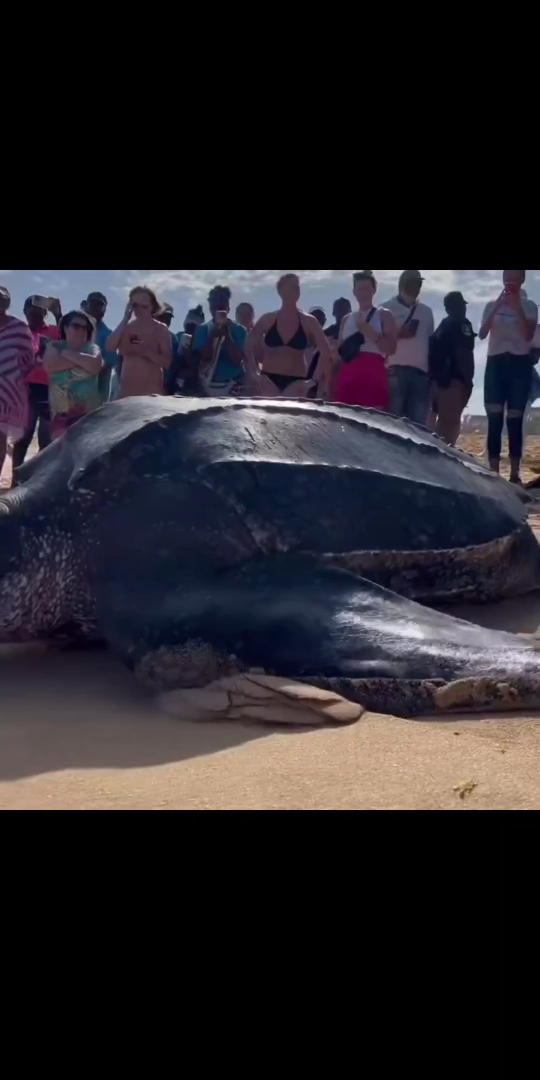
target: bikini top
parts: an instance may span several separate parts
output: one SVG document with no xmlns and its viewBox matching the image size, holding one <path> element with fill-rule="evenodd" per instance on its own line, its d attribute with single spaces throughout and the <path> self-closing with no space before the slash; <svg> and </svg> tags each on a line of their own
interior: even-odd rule
<svg viewBox="0 0 540 1080">
<path fill-rule="evenodd" d="M 309 346 L 309 341 L 301 320 L 299 316 L 299 327 L 289 342 L 284 342 L 278 328 L 278 318 L 265 336 L 265 343 L 268 348 L 274 348 L 285 347 L 290 348 L 296 351 L 304 352 Z"/>
</svg>

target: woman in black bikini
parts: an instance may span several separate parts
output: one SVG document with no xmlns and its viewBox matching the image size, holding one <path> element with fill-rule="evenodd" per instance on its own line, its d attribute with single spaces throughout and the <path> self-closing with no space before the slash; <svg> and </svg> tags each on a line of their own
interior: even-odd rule
<svg viewBox="0 0 540 1080">
<path fill-rule="evenodd" d="M 249 337 L 246 346 L 249 355 L 254 357 L 262 346 L 264 356 L 260 392 L 265 396 L 309 397 L 316 391 L 316 396 L 321 396 L 326 392 L 331 372 L 331 353 L 328 341 L 317 318 L 299 310 L 300 282 L 296 274 L 288 273 L 279 280 L 277 287 L 282 303 L 281 311 L 266 314 L 259 319 Z M 308 363 L 306 353 L 312 347 L 320 351 L 320 358 L 312 379 L 308 379 Z"/>
</svg>

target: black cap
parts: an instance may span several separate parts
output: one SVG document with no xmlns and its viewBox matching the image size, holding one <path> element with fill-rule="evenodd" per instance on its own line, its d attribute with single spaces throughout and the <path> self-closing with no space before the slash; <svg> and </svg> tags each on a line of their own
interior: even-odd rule
<svg viewBox="0 0 540 1080">
<path fill-rule="evenodd" d="M 458 301 L 462 302 L 466 306 L 468 306 L 468 303 L 465 299 L 462 292 L 458 291 L 453 291 L 445 296 L 444 300 L 444 304 L 445 308 L 447 308 Z"/>
<path fill-rule="evenodd" d="M 106 306 L 108 306 L 108 301 L 106 297 L 102 292 L 98 291 L 93 291 L 95 292 L 90 292 L 87 298 L 88 301 L 94 300 L 102 303 Z"/>
<path fill-rule="evenodd" d="M 403 270 L 400 276 L 399 282 L 400 286 L 408 282 L 413 282 L 418 284 L 422 284 L 425 280 L 425 279 L 422 275 L 420 270 Z"/>
</svg>

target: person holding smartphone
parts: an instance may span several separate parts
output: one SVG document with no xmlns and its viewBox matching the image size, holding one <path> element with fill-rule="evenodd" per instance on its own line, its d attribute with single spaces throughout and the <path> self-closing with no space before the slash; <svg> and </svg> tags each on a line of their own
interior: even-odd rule
<svg viewBox="0 0 540 1080">
<path fill-rule="evenodd" d="M 388 356 L 393 356 L 396 346 L 396 328 L 393 316 L 387 308 L 376 306 L 377 281 L 372 270 L 362 270 L 353 275 L 354 293 L 358 303 L 358 310 L 347 316 L 341 324 L 338 349 L 339 361 L 334 370 L 330 391 L 330 399 L 339 403 L 361 406 L 387 412 L 389 407 L 389 395 L 386 363 Z"/>
<path fill-rule="evenodd" d="M 430 339 L 435 330 L 434 316 L 431 308 L 420 300 L 424 278 L 419 270 L 404 270 L 400 276 L 398 295 L 384 304 L 392 312 L 397 328 L 397 348 L 389 363 L 388 369 L 390 404 L 390 412 L 397 417 L 404 417 L 418 424 L 426 425 L 430 409 L 429 356 Z"/>
<path fill-rule="evenodd" d="M 531 350 L 538 323 L 538 306 L 529 299 L 523 287 L 526 279 L 526 270 L 503 270 L 503 290 L 497 300 L 488 304 L 485 310 L 479 335 L 481 340 L 488 338 L 488 357 L 485 376 L 485 407 L 488 419 L 488 453 L 490 468 L 499 473 L 505 412 L 507 425 L 512 483 L 521 484 L 520 469 L 523 450 L 523 422 L 531 391 L 533 364 Z"/>
<path fill-rule="evenodd" d="M 118 399 L 129 397 L 164 393 L 164 375 L 172 363 L 173 354 L 170 330 L 155 318 L 161 310 L 161 306 L 153 290 L 145 286 L 133 288 L 130 294 L 124 317 L 118 327 L 107 340 L 106 347 L 108 351 L 117 351 L 122 358 L 122 363 Z"/>
<path fill-rule="evenodd" d="M 183 331 L 174 337 L 173 360 L 165 378 L 165 392 L 169 395 L 176 395 L 197 396 L 200 390 L 197 378 L 197 363 L 194 352 L 194 342 L 198 327 L 205 322 L 203 306 L 199 305 L 187 313 L 183 326 Z"/>
<path fill-rule="evenodd" d="M 226 396 L 242 393 L 247 372 L 255 376 L 255 366 L 250 364 L 245 353 L 245 345 L 247 338 L 247 332 L 244 327 L 230 318 L 231 291 L 227 286 L 217 285 L 209 294 L 208 301 L 212 317 L 210 321 L 199 326 L 196 332 L 193 345 L 194 357 L 198 364 L 198 375 L 200 388 L 206 396 Z"/>
</svg>

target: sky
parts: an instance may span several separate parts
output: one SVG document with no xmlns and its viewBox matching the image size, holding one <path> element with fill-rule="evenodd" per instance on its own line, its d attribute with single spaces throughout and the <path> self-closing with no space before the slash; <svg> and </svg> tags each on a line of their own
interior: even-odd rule
<svg viewBox="0 0 540 1080">
<path fill-rule="evenodd" d="M 173 303 L 177 319 L 173 327 L 179 330 L 187 309 L 197 303 L 206 304 L 209 288 L 219 282 L 228 283 L 233 293 L 233 305 L 247 298 L 253 303 L 258 315 L 278 308 L 275 283 L 284 270 L 135 270 L 124 269 L 80 270 L 0 270 L 0 283 L 9 287 L 13 300 L 11 312 L 21 316 L 25 298 L 34 292 L 61 298 L 64 311 L 77 307 L 90 291 L 98 289 L 106 294 L 109 300 L 108 325 L 114 328 L 122 316 L 129 290 L 133 285 L 144 283 L 153 287 L 161 299 Z M 500 294 L 502 270 L 422 270 L 426 280 L 422 298 L 434 308 L 437 322 L 443 315 L 443 297 L 450 290 L 461 289 L 470 303 L 469 315 L 477 331 L 485 303 Z M 341 295 L 351 296 L 353 270 L 298 270 L 302 280 L 302 307 L 306 310 L 315 305 L 322 305 L 330 316 L 334 299 Z M 375 270 L 379 285 L 378 299 L 381 304 L 395 293 L 400 270 Z M 481 413 L 483 396 L 482 387 L 486 348 L 485 343 L 477 348 L 477 380 L 469 411 Z M 526 288 L 530 297 L 540 303 L 540 270 L 529 270 Z"/>
</svg>

